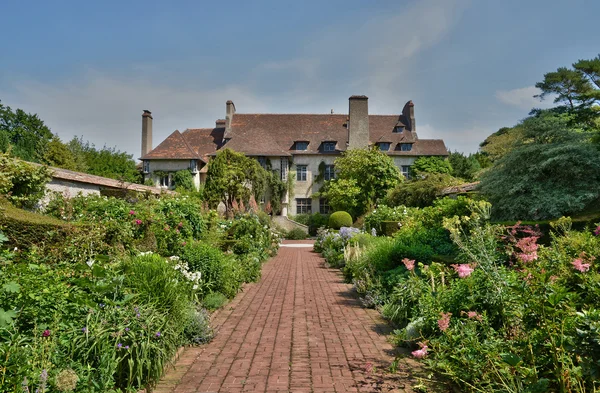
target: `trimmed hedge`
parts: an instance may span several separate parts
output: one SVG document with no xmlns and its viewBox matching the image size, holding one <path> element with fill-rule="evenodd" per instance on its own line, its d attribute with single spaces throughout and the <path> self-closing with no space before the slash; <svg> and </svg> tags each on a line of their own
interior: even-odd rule
<svg viewBox="0 0 600 393">
<path fill-rule="evenodd" d="M 353 221 L 351 215 L 344 211 L 338 211 L 331 214 L 329 218 L 328 225 L 330 228 L 338 230 L 342 227 L 348 227 L 352 226 Z"/>
</svg>

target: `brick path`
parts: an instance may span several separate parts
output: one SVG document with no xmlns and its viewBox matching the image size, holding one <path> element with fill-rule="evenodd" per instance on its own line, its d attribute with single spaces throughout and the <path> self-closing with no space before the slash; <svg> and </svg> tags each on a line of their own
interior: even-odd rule
<svg viewBox="0 0 600 393">
<path fill-rule="evenodd" d="M 277 256 L 264 265 L 262 278 L 259 283 L 249 285 L 228 305 L 214 316 L 213 321 L 218 333 L 212 342 L 203 346 L 187 348 L 155 389 L 157 393 L 176 392 L 180 393 L 201 392 L 411 392 L 410 386 L 415 382 L 409 371 L 417 365 L 410 359 L 401 360 L 399 371 L 393 375 L 386 371 L 393 359 L 393 346 L 386 342 L 385 334 L 389 332 L 389 327 L 381 320 L 377 311 L 361 308 L 349 285 L 344 283 L 338 270 L 324 268 L 322 259 L 309 248 L 290 248 L 282 247 Z"/>
</svg>

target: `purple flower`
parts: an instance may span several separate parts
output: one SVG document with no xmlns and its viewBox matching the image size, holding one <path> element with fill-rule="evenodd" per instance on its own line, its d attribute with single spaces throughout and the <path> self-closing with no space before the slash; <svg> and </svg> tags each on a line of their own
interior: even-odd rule
<svg viewBox="0 0 600 393">
<path fill-rule="evenodd" d="M 87 331 L 87 327 L 83 327 L 82 330 L 83 333 L 87 333 L 88 329 Z"/>
<path fill-rule="evenodd" d="M 160 332 L 156 332 L 155 336 L 157 337 L 161 337 L 161 333 Z"/>
<path fill-rule="evenodd" d="M 129 348 L 128 344 L 127 346 L 123 347 L 128 350 Z"/>
<path fill-rule="evenodd" d="M 139 312 L 138 314 L 137 312 L 136 317 L 139 318 L 140 316 Z"/>
<path fill-rule="evenodd" d="M 100 308 L 104 308 L 105 306 L 105 304 L 104 303 L 100 303 L 99 306 Z"/>
<path fill-rule="evenodd" d="M 122 347 L 122 343 L 118 343 L 117 346 L 119 349 Z"/>
<path fill-rule="evenodd" d="M 125 329 L 125 331 L 129 331 L 130 330 L 127 326 Z"/>
</svg>

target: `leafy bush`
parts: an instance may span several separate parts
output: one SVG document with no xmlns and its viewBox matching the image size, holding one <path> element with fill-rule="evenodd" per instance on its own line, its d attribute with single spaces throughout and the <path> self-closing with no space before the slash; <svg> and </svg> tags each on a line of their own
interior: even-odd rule
<svg viewBox="0 0 600 393">
<path fill-rule="evenodd" d="M 342 211 L 338 211 L 331 214 L 329 218 L 328 223 L 329 228 L 335 229 L 339 229 L 342 227 L 348 227 L 352 226 L 352 218 L 348 212 Z"/>
<path fill-rule="evenodd" d="M 299 228 L 295 228 L 287 232 L 286 236 L 286 239 L 293 240 L 303 240 L 307 238 L 307 234 L 303 230 Z"/>
<path fill-rule="evenodd" d="M 441 191 L 446 187 L 460 184 L 460 181 L 447 174 L 429 173 L 417 176 L 414 180 L 402 183 L 397 186 L 389 192 L 385 199 L 385 203 L 390 206 L 401 206 L 424 207 L 432 205 L 435 199 L 439 197 Z"/>
<path fill-rule="evenodd" d="M 204 297 L 203 302 L 204 307 L 209 310 L 215 310 L 221 308 L 225 304 L 226 304 L 228 300 L 226 296 L 219 292 L 212 292 Z"/>
<path fill-rule="evenodd" d="M 37 166 L 27 162 L 16 159 L 5 153 L 0 153 L 0 194 L 7 196 L 8 200 L 17 206 L 30 209 L 34 207 L 40 199 L 44 196 L 46 188 L 46 184 L 50 179 L 50 175 L 48 169 L 43 166 Z"/>
<path fill-rule="evenodd" d="M 326 227 L 328 225 L 329 215 L 325 214 L 321 214 L 317 212 L 311 215 L 308 221 L 308 227 L 309 235 L 313 236 L 317 236 L 317 230 L 322 227 Z"/>
<path fill-rule="evenodd" d="M 206 289 L 220 292 L 231 298 L 237 294 L 240 286 L 239 273 L 239 269 L 236 265 L 235 260 L 232 256 L 225 255 L 221 250 L 208 244 L 201 242 L 191 242 L 184 247 L 182 254 L 182 260 L 187 263 L 191 270 L 195 272 L 200 272 Z"/>
</svg>

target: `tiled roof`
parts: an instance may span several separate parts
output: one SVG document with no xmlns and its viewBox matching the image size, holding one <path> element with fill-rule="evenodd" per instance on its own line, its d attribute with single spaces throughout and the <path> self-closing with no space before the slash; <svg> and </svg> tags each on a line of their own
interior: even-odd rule
<svg viewBox="0 0 600 393">
<path fill-rule="evenodd" d="M 221 144 L 225 128 L 204 128 L 200 129 L 187 129 L 182 135 L 194 151 L 206 161 L 208 161 L 208 155 L 215 152 Z"/>
<path fill-rule="evenodd" d="M 201 159 L 200 155 L 195 151 L 192 148 L 181 133 L 177 130 L 176 130 L 154 149 L 141 158 L 144 159 Z"/>
<path fill-rule="evenodd" d="M 336 152 L 344 151 L 348 140 L 347 115 L 342 114 L 243 114 L 236 113 L 233 117 L 232 124 L 231 141 L 225 146 L 248 155 L 272 155 L 309 154 L 323 153 L 321 143 L 327 141 L 337 141 Z M 399 133 L 393 132 L 398 122 L 402 120 L 402 116 L 394 115 L 369 115 L 369 122 L 370 142 L 374 143 L 385 140 L 394 144 L 415 142 L 416 138 L 415 133 L 405 130 Z M 295 141 L 305 141 L 310 142 L 306 151 L 294 151 Z M 435 154 L 447 155 L 447 151 L 440 154 L 437 150 Z M 404 154 L 411 152 L 397 152 Z"/>
<path fill-rule="evenodd" d="M 236 113 L 232 116 L 230 140 L 223 146 L 236 151 L 255 156 L 285 156 L 307 154 L 337 154 L 346 150 L 348 138 L 348 115 L 344 114 L 244 114 Z M 414 156 L 419 155 L 432 155 L 447 156 L 448 151 L 442 140 L 418 139 L 416 133 L 405 129 L 401 132 L 393 132 L 397 126 L 410 123 L 403 115 L 369 115 L 369 143 L 391 142 L 390 155 Z M 201 129 L 189 129 L 182 133 L 176 131 L 142 159 L 201 159 L 206 162 L 209 156 L 214 155 L 221 146 L 225 128 L 203 128 Z M 336 142 L 336 150 L 332 152 L 324 152 L 322 142 Z M 294 150 L 296 141 L 308 141 L 308 150 L 300 151 Z M 411 151 L 401 151 L 400 143 L 414 143 Z"/>
<path fill-rule="evenodd" d="M 466 183 L 461 185 L 444 188 L 441 192 L 441 195 L 445 195 L 456 194 L 465 193 L 470 191 L 474 191 L 478 186 L 481 183 L 477 181 L 478 182 Z"/>
</svg>

